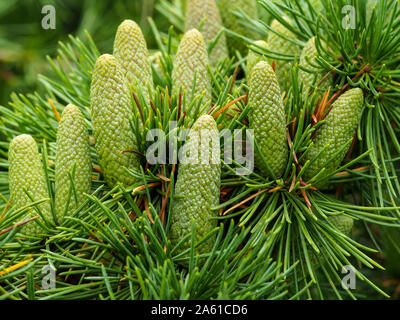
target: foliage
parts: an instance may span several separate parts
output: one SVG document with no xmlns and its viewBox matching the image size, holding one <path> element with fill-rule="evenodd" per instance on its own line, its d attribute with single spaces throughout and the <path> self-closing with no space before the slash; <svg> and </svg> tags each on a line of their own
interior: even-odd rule
<svg viewBox="0 0 400 320">
<path fill-rule="evenodd" d="M 13 94 L 9 105 L 0 107 L 0 130 L 4 138 L 0 145 L 0 209 L 0 297 L 6 299 L 342 299 L 367 298 L 362 290 L 372 290 L 387 298 L 386 293 L 370 279 L 372 273 L 366 269 L 384 269 L 375 257 L 380 248 L 370 229 L 379 226 L 398 231 L 398 152 L 397 86 L 398 70 L 398 9 L 395 0 L 381 1 L 370 17 L 371 24 L 366 24 L 366 8 L 354 0 L 362 28 L 360 32 L 337 29 L 337 13 L 344 0 L 334 2 L 322 0 L 325 14 L 317 13 L 308 0 L 274 3 L 261 0 L 262 8 L 298 36 L 296 43 L 303 46 L 315 34 L 319 54 L 314 67 L 324 73 L 334 73 L 334 87 L 325 93 L 311 92 L 309 96 L 303 94 L 296 57 L 283 55 L 262 47 L 251 49 L 271 58 L 292 61 L 291 75 L 292 85 L 283 95 L 289 156 L 282 176 L 275 179 L 267 178 L 257 169 L 247 175 L 237 175 L 237 169 L 245 170 L 243 165 L 221 152 L 222 175 L 219 205 L 213 209 L 219 212 L 217 227 L 181 253 L 183 243 L 195 237 L 195 223 L 188 235 L 179 243 L 172 245 L 168 235 L 171 209 L 177 198 L 174 187 L 179 166 L 172 164 L 150 165 L 143 156 L 154 142 L 145 140 L 151 129 L 163 129 L 169 146 L 206 109 L 221 128 L 228 121 L 227 127 L 243 135 L 249 124 L 248 84 L 245 76 L 245 58 L 239 56 L 222 60 L 208 71 L 212 81 L 212 102 L 204 103 L 201 95 L 172 92 L 173 61 L 184 30 L 180 2 L 160 1 L 156 9 L 165 11 L 176 28 L 162 29 L 150 18 L 149 23 L 159 54 L 159 64 L 152 67 L 155 90 L 149 102 L 141 90 L 132 92 L 133 119 L 131 126 L 139 142 L 136 153 L 142 156 L 140 170 L 127 170 L 138 182 L 128 188 L 118 185 L 111 189 L 104 183 L 93 142 L 90 148 L 93 180 L 91 194 L 86 195 L 86 201 L 58 226 L 45 225 L 46 238 L 24 237 L 19 231 L 28 207 L 15 211 L 9 204 L 7 153 L 10 139 L 22 133 L 31 134 L 40 145 L 51 202 L 54 198 L 54 166 L 58 118 L 65 105 L 73 103 L 83 112 L 92 137 L 89 94 L 93 66 L 102 51 L 88 33 L 59 44 L 56 59 L 46 58 L 52 72 L 39 76 L 40 89 L 32 94 Z M 304 156 L 312 145 L 314 136 L 331 104 L 349 87 L 362 87 L 368 102 L 356 138 L 344 145 L 338 153 L 349 149 L 345 161 L 333 171 L 323 170 L 308 182 L 303 180 L 304 171 L 318 156 L 303 164 Z M 356 230 L 364 229 L 368 239 L 343 234 L 327 217 L 343 214 L 356 220 Z M 343 265 L 352 265 L 361 284 L 356 291 L 343 290 L 340 285 Z M 250 19 L 240 10 L 235 13 L 240 21 L 265 37 L 269 31 L 268 24 Z M 56 270 L 56 288 L 42 289 L 42 268 L 48 264 Z M 212 236 L 217 238 L 210 253 L 195 256 L 195 248 Z M 391 19 L 381 19 L 389 11 L 394 13 Z M 316 188 L 319 182 L 326 182 L 327 188 Z M 255 40 L 236 35 L 250 44 Z M 291 21 L 290 26 L 283 17 L 283 12 Z M 230 146 L 222 139 L 221 148 Z M 176 128 L 170 128 L 171 121 L 176 121 Z M 45 199 L 32 204 L 36 208 Z M 178 149 L 183 142 L 177 139 Z M 253 150 L 259 152 L 257 142 Z M 328 45 L 318 45 L 322 40 Z M 236 115 L 230 118 L 228 111 Z"/>
</svg>

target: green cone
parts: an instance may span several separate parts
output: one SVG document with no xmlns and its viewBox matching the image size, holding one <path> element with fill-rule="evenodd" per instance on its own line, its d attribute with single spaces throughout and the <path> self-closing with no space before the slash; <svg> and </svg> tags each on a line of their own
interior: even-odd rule
<svg viewBox="0 0 400 320">
<path fill-rule="evenodd" d="M 92 118 L 92 122 L 100 166 L 107 183 L 112 187 L 118 182 L 126 186 L 134 184 L 137 180 L 126 172 L 124 168 L 129 168 L 138 169 L 140 164 L 137 154 L 131 152 L 121 153 L 125 151 L 137 150 L 136 138 L 131 129 L 130 123 L 134 114 L 131 109 L 131 98 L 128 85 L 125 77 L 124 72 L 117 59 L 111 55 L 106 54 L 99 57 L 93 69 L 92 81 L 90 91 Z"/>
<path fill-rule="evenodd" d="M 84 193 L 89 194 L 91 190 L 91 180 L 92 168 L 89 145 L 89 136 L 84 117 L 79 108 L 74 105 L 70 104 L 63 111 L 57 133 L 57 148 L 55 166 L 55 208 L 58 220 L 61 222 L 64 216 L 68 216 L 86 200 Z M 73 192 L 70 195 L 71 185 L 71 179 L 72 176 L 76 199 Z"/>
<path fill-rule="evenodd" d="M 175 245 L 187 235 L 191 232 L 191 225 L 193 220 L 196 226 L 195 237 L 196 242 L 200 240 L 217 225 L 216 220 L 210 220 L 210 218 L 217 216 L 217 212 L 210 209 L 219 204 L 220 190 L 220 177 L 221 173 L 220 158 L 219 132 L 213 118 L 208 115 L 203 115 L 194 124 L 186 140 L 184 147 L 185 153 L 187 156 L 185 163 L 180 156 L 180 163 L 178 169 L 178 176 L 175 188 L 175 195 L 180 197 L 174 199 L 171 221 L 170 238 L 173 245 Z M 209 252 L 215 240 L 211 238 L 196 249 L 196 253 L 200 254 Z M 181 251 L 190 247 L 191 241 L 190 239 L 181 246 Z"/>
<path fill-rule="evenodd" d="M 44 172 L 37 145 L 34 139 L 29 135 L 24 134 L 14 138 L 10 143 L 9 150 L 9 186 L 11 198 L 11 206 L 17 210 L 32 203 L 31 199 L 28 197 L 27 193 L 32 197 L 35 202 L 49 197 L 47 186 L 45 180 Z M 21 233 L 31 236 L 37 236 L 45 231 L 34 221 L 30 221 L 21 227 Z M 37 206 L 46 220 L 53 221 L 53 218 L 50 207 L 49 202 L 43 202 Z M 33 208 L 28 211 L 24 220 L 38 215 L 38 212 Z M 45 223 L 41 217 L 39 219 L 41 223 Z"/>
<path fill-rule="evenodd" d="M 186 11 L 185 24 L 185 30 L 187 31 L 195 28 L 199 30 L 203 36 L 205 42 L 208 44 L 214 40 L 223 27 L 222 22 L 218 8 L 214 0 L 189 0 Z M 214 66 L 221 60 L 228 57 L 228 51 L 225 33 L 222 33 L 209 55 L 210 64 Z"/>
<path fill-rule="evenodd" d="M 258 9 L 256 0 L 217 0 L 217 4 L 221 15 L 224 26 L 228 29 L 234 32 L 247 37 L 251 39 L 256 39 L 258 35 L 257 33 L 244 26 L 240 23 L 239 19 L 233 12 L 237 11 L 242 10 L 250 17 L 255 20 L 258 20 Z M 228 36 L 227 37 L 229 50 L 232 56 L 235 55 L 237 49 L 243 57 L 247 55 L 248 50 L 246 42 L 234 36 Z"/>
<path fill-rule="evenodd" d="M 254 51 L 250 50 L 249 50 L 246 67 L 246 75 L 249 77 L 254 66 L 259 62 L 264 60 L 267 61 L 267 58 L 266 58 L 262 55 Z M 254 49 L 259 51 L 262 50 L 257 47 L 256 46 L 259 46 L 263 48 L 268 48 L 268 44 L 264 41 L 263 40 L 259 40 L 254 42 L 254 45 L 257 45 L 252 47 L 254 48 Z"/>
<path fill-rule="evenodd" d="M 194 84 L 194 80 L 196 80 L 196 84 L 194 88 L 194 95 L 200 95 L 204 93 L 203 100 L 204 103 L 211 99 L 211 80 L 208 71 L 208 56 L 205 43 L 203 37 L 199 31 L 195 29 L 191 29 L 185 33 L 180 43 L 174 62 L 172 76 L 172 82 L 174 93 L 178 94 L 180 89 L 190 98 Z"/>
<path fill-rule="evenodd" d="M 160 51 L 156 51 L 155 53 L 150 56 L 150 62 L 153 67 L 159 75 L 163 75 L 164 72 L 163 67 L 161 61 L 162 54 Z"/>
<path fill-rule="evenodd" d="M 144 98 L 148 100 L 153 91 L 153 84 L 152 73 L 147 45 L 140 27 L 133 20 L 125 20 L 119 25 L 114 42 L 114 49 L 113 53 L 114 57 L 118 59 L 124 71 L 124 74 L 131 85 L 136 89 L 140 86 L 144 95 Z"/>
<path fill-rule="evenodd" d="M 315 43 L 315 37 L 312 37 L 307 43 L 303 49 L 300 58 L 300 65 L 313 72 L 310 73 L 303 70 L 299 69 L 299 77 L 300 83 L 303 82 L 303 95 L 305 96 L 308 92 L 316 87 L 321 81 L 325 75 L 325 74 L 313 66 L 317 64 L 316 59 L 318 52 Z M 322 93 L 326 91 L 332 84 L 332 77 L 330 76 L 319 86 L 318 91 Z"/>
<path fill-rule="evenodd" d="M 346 235 L 349 235 L 353 226 L 354 222 L 354 220 L 350 217 L 343 215 L 337 215 L 333 216 L 329 216 L 328 218 L 331 223 L 342 233 Z"/>
<path fill-rule="evenodd" d="M 326 116 L 325 121 L 319 128 L 314 139 L 314 143 L 308 150 L 304 161 L 316 159 L 304 172 L 304 179 L 309 180 L 325 167 L 327 173 L 334 171 L 342 162 L 347 152 L 347 149 L 342 151 L 334 160 L 328 163 L 341 148 L 353 138 L 361 117 L 363 102 L 364 101 L 362 89 L 356 88 L 348 91 L 337 99 L 328 115 Z M 329 142 L 329 146 L 321 155 L 317 156 Z"/>
<path fill-rule="evenodd" d="M 335 227 L 342 233 L 347 236 L 350 236 L 351 232 L 354 222 L 353 218 L 340 214 L 342 215 L 329 216 L 328 219 L 331 224 Z M 313 251 L 311 252 L 310 257 L 311 263 L 314 269 L 317 270 L 321 268 L 321 265 L 325 265 L 328 262 L 326 258 L 329 254 L 326 250 L 325 248 L 322 248 L 320 255 L 319 253 L 320 260 L 318 260 L 317 255 L 318 254 Z"/>
<path fill-rule="evenodd" d="M 273 32 L 274 31 L 285 37 L 289 39 L 295 39 L 296 37 L 293 33 L 286 28 L 278 21 L 274 18 L 270 26 L 273 31 L 270 31 L 268 36 L 267 43 L 269 49 L 274 52 L 281 53 L 287 55 L 292 55 L 297 56 L 300 52 L 299 46 L 293 43 L 288 40 L 284 39 Z M 275 59 L 275 69 L 277 78 L 282 92 L 290 89 L 292 81 L 291 80 L 291 69 L 293 61 L 281 60 Z"/>
<path fill-rule="evenodd" d="M 271 66 L 266 61 L 260 61 L 253 69 L 250 77 L 249 88 L 250 86 L 249 97 L 249 103 L 251 107 L 249 115 L 249 128 L 254 130 L 254 137 L 265 161 L 266 161 L 271 171 L 269 171 L 257 153 L 255 153 L 255 164 L 265 175 L 273 178 L 281 176 L 285 167 L 288 156 L 288 148 L 286 132 L 286 125 L 284 109 L 280 91 L 276 76 Z"/>
</svg>

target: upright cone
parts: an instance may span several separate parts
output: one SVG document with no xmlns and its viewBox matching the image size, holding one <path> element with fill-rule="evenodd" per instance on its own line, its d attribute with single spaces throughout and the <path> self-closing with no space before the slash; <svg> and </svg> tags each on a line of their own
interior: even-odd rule
<svg viewBox="0 0 400 320">
<path fill-rule="evenodd" d="M 252 70 L 257 63 L 264 60 L 268 60 L 262 55 L 252 50 L 249 50 L 246 67 L 246 73 L 247 77 L 250 77 L 251 73 Z M 258 46 L 264 48 L 268 48 L 268 44 L 264 41 L 262 40 L 258 40 L 253 43 L 252 47 L 256 50 L 262 50 L 257 47 Z"/>
<path fill-rule="evenodd" d="M 37 145 L 34 139 L 29 135 L 24 134 L 16 137 L 11 141 L 9 148 L 9 186 L 11 198 L 11 206 L 16 210 L 33 203 L 29 196 L 33 197 L 33 201 L 38 201 L 49 197 L 47 186 L 45 180 L 45 176 Z M 21 233 L 31 236 L 37 236 L 45 231 L 34 221 L 30 221 L 21 228 Z M 48 201 L 40 204 L 37 207 L 40 211 L 46 220 L 54 222 L 49 203 Z M 26 219 L 39 215 L 33 207 L 27 214 Z M 40 217 L 39 220 L 43 225 L 46 222 Z"/>
<path fill-rule="evenodd" d="M 332 77 L 330 76 L 324 80 L 321 84 L 320 83 L 325 75 L 325 74 L 318 69 L 313 66 L 317 64 L 316 59 L 318 55 L 318 51 L 316 47 L 315 41 L 315 37 L 312 37 L 307 43 L 303 49 L 300 58 L 300 65 L 313 72 L 307 72 L 299 68 L 299 77 L 300 83 L 302 82 L 304 86 L 303 89 L 303 95 L 306 95 L 311 90 L 315 88 L 322 93 L 326 91 L 332 84 Z M 321 85 L 317 88 L 316 88 L 319 84 Z"/>
<path fill-rule="evenodd" d="M 184 147 L 186 158 L 180 157 L 180 163 L 178 169 L 178 176 L 174 194 L 180 198 L 174 199 L 171 221 L 170 238 L 173 245 L 175 245 L 187 235 L 191 232 L 192 221 L 195 225 L 195 242 L 199 241 L 217 225 L 216 220 L 210 220 L 218 214 L 211 209 L 219 204 L 220 190 L 220 177 L 221 173 L 220 158 L 219 132 L 213 118 L 208 115 L 203 115 L 194 124 L 186 140 Z M 215 240 L 211 238 L 196 249 L 196 254 L 209 253 Z M 181 250 L 182 251 L 190 247 L 191 243 L 190 239 L 182 245 Z"/>
<path fill-rule="evenodd" d="M 222 22 L 218 8 L 214 0 L 188 0 L 187 10 L 186 8 L 185 27 L 186 31 L 196 28 L 201 32 L 206 43 L 208 44 L 215 39 L 223 27 Z M 209 55 L 210 65 L 215 66 L 220 61 L 228 57 L 228 51 L 225 33 L 222 33 L 218 40 L 215 44 Z"/>
<path fill-rule="evenodd" d="M 137 151 L 137 141 L 130 124 L 133 117 L 133 113 L 131 109 L 131 98 L 128 85 L 121 66 L 116 58 L 108 54 L 104 54 L 98 58 L 93 70 L 92 81 L 90 91 L 92 118 L 92 122 L 94 134 L 99 161 L 102 171 L 107 183 L 112 187 L 118 182 L 126 186 L 134 184 L 136 180 L 133 176 L 126 172 L 125 168 L 138 170 L 140 165 L 138 155 L 131 151 Z"/>
<path fill-rule="evenodd" d="M 304 173 L 304 178 L 308 181 L 324 168 L 327 173 L 336 170 L 343 160 L 348 150 L 343 150 L 337 154 L 343 147 L 347 143 L 354 137 L 357 127 L 361 117 L 363 103 L 364 99 L 362 89 L 356 88 L 348 91 L 338 98 L 333 105 L 323 124 L 319 128 L 314 139 L 314 143 L 307 152 L 304 161 L 310 160 L 314 160 Z M 329 147 L 322 152 L 322 149 L 329 143 Z"/>
<path fill-rule="evenodd" d="M 55 210 L 60 223 L 65 215 L 68 216 L 86 200 L 85 193 L 90 194 L 91 189 L 92 167 L 90 155 L 89 138 L 88 130 L 83 115 L 77 106 L 70 104 L 63 111 L 57 132 L 57 148 L 55 166 Z M 73 185 L 72 189 L 70 176 L 72 177 Z"/>
<path fill-rule="evenodd" d="M 268 47 L 271 51 L 287 55 L 291 55 L 295 56 L 299 54 L 300 50 L 299 46 L 292 42 L 277 35 L 276 33 L 280 34 L 289 39 L 295 40 L 296 36 L 276 19 L 274 19 L 270 26 L 273 31 L 270 31 L 268 36 L 267 43 Z M 291 77 L 291 67 L 293 61 L 281 60 L 275 59 L 275 66 L 276 74 L 281 90 L 287 92 L 290 88 L 292 84 Z"/>
<path fill-rule="evenodd" d="M 354 222 L 353 218 L 347 216 L 342 214 L 342 215 L 329 216 L 328 218 L 331 223 L 342 233 L 346 235 L 349 235 L 353 226 Z"/>
<path fill-rule="evenodd" d="M 194 95 L 200 95 L 204 94 L 203 99 L 203 103 L 208 102 L 211 98 L 211 80 L 208 71 L 208 56 L 205 43 L 202 35 L 197 29 L 191 29 L 185 33 L 180 43 L 174 62 L 172 76 L 172 82 L 174 93 L 178 94 L 180 89 L 188 97 L 190 97 L 194 88 Z"/>
<path fill-rule="evenodd" d="M 288 148 L 286 132 L 286 125 L 284 109 L 278 82 L 275 74 L 271 66 L 266 61 L 261 61 L 255 65 L 251 73 L 249 85 L 250 89 L 249 94 L 249 104 L 251 108 L 249 116 L 249 128 L 254 130 L 254 138 L 260 150 L 261 155 L 255 153 L 255 164 L 265 175 L 274 178 L 281 177 L 286 164 L 288 156 Z M 262 161 L 261 154 L 268 166 Z"/>
<path fill-rule="evenodd" d="M 115 38 L 113 55 L 120 63 L 128 81 L 137 91 L 140 86 L 145 99 L 149 99 L 153 91 L 153 82 L 152 73 L 147 45 L 140 27 L 133 20 L 124 20 L 119 26 Z"/>
</svg>

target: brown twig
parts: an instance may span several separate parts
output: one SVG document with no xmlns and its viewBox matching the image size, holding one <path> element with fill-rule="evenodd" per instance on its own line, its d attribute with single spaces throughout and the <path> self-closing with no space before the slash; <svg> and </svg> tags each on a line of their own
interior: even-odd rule
<svg viewBox="0 0 400 320">
<path fill-rule="evenodd" d="M 229 108 L 236 103 L 246 98 L 246 94 L 235 99 L 217 111 L 213 116 L 214 120 L 215 119 L 222 113 L 227 109 Z"/>
<path fill-rule="evenodd" d="M 93 170 L 94 170 L 100 174 L 102 174 L 102 172 L 101 168 L 96 166 L 92 165 Z"/>
<path fill-rule="evenodd" d="M 179 121 L 181 115 L 182 101 L 182 93 L 180 89 L 178 99 L 178 109 L 177 120 Z"/>
<path fill-rule="evenodd" d="M 0 216 L 0 222 L 4 217 L 4 216 L 8 210 L 11 204 L 11 200 L 12 199 L 8 200 L 4 209 L 3 210 L 1 215 Z"/>
<path fill-rule="evenodd" d="M 170 182 L 170 179 L 159 173 L 157 173 L 156 176 L 160 178 L 162 180 L 166 182 Z"/>
<path fill-rule="evenodd" d="M 185 117 L 186 119 L 186 114 L 187 114 L 186 110 L 183 111 L 182 123 L 184 123 Z"/>
<path fill-rule="evenodd" d="M 332 72 L 332 70 L 329 71 L 329 72 L 324 75 L 324 76 L 316 86 L 316 88 L 319 88 L 323 83 L 324 82 L 326 81 L 331 74 Z M 311 96 L 314 92 L 315 91 L 313 88 L 311 91 L 310 89 L 309 96 Z"/>
<path fill-rule="evenodd" d="M 16 224 L 5 229 L 0 232 L 0 235 L 4 234 L 10 231 L 16 227 L 20 226 L 36 219 L 40 217 L 38 216 L 34 216 L 36 217 L 33 217 L 29 219 L 22 222 L 16 223 Z"/>
<path fill-rule="evenodd" d="M 143 186 L 136 187 L 136 188 L 132 190 L 132 194 L 134 194 L 139 191 L 141 191 L 145 189 L 146 189 L 146 185 L 141 185 Z M 147 187 L 153 187 L 157 186 L 161 184 L 162 183 L 158 181 L 158 182 L 151 183 L 147 184 Z"/>
<path fill-rule="evenodd" d="M 229 212 L 230 212 L 235 209 L 239 207 L 245 203 L 256 197 L 261 194 L 268 191 L 268 189 L 265 189 L 258 192 L 257 193 L 250 196 L 239 203 L 230 208 L 221 215 L 225 215 Z"/>
<path fill-rule="evenodd" d="M 48 101 L 56 118 L 59 123 L 61 120 L 60 114 L 58 112 L 52 100 L 53 99 L 48 98 Z"/>
<path fill-rule="evenodd" d="M 239 66 L 237 65 L 234 71 L 231 84 L 229 90 L 229 95 L 232 92 L 234 83 L 235 83 L 237 76 L 238 72 L 238 68 Z"/>
<path fill-rule="evenodd" d="M 134 91 L 132 89 L 132 94 L 135 101 L 135 103 L 139 111 L 140 117 L 143 124 L 144 126 L 145 122 L 142 108 L 141 106 L 138 98 Z"/>
<path fill-rule="evenodd" d="M 365 166 L 354 169 L 350 169 L 352 170 L 350 171 L 359 172 L 366 170 L 370 168 L 370 165 Z M 341 176 L 348 174 L 348 172 L 346 171 L 343 171 L 339 172 L 333 175 L 336 176 L 334 177 Z"/>
<path fill-rule="evenodd" d="M 148 217 L 152 224 L 154 224 L 154 221 L 151 215 L 149 208 L 148 199 L 146 198 L 145 197 L 144 201 L 146 213 Z"/>
<path fill-rule="evenodd" d="M 128 153 L 134 153 L 143 157 L 144 157 L 146 156 L 142 153 L 136 150 L 125 150 L 121 151 L 121 154 Z"/>
<path fill-rule="evenodd" d="M 157 111 L 154 103 L 151 99 L 150 101 L 150 105 L 154 113 L 155 116 L 157 113 Z"/>
<path fill-rule="evenodd" d="M 300 191 L 302 195 L 306 202 L 308 208 L 311 213 L 312 211 L 311 206 L 312 208 L 312 206 L 310 201 L 305 190 L 306 189 L 300 189 Z"/>
<path fill-rule="evenodd" d="M 160 212 L 160 217 L 162 224 L 164 224 L 165 218 L 165 211 L 169 196 L 171 188 L 171 181 L 169 178 L 169 181 L 166 194 L 165 195 L 162 200 L 162 206 Z M 176 164 L 173 164 L 172 169 L 171 176 L 173 176 L 175 172 Z"/>
<path fill-rule="evenodd" d="M 330 106 L 328 110 L 322 119 L 323 120 L 331 110 L 333 106 L 332 105 L 333 102 L 342 94 L 346 91 L 349 86 L 349 83 L 346 83 L 343 87 L 334 94 L 328 102 L 327 106 Z M 371 71 L 371 68 L 368 62 L 352 79 L 353 82 L 363 74 Z"/>
<path fill-rule="evenodd" d="M 249 91 L 246 92 L 246 97 L 244 103 L 245 106 L 247 106 L 248 102 Z"/>
</svg>

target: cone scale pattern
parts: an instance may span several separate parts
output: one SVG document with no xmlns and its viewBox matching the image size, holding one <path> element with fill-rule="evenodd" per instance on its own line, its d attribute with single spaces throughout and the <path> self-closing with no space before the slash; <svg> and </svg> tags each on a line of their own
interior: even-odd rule
<svg viewBox="0 0 400 320">
<path fill-rule="evenodd" d="M 208 44 L 215 39 L 218 34 L 223 27 L 222 22 L 218 8 L 214 0 L 189 0 L 186 11 L 185 26 L 186 31 L 196 28 L 200 30 L 206 44 Z M 210 64 L 214 66 L 221 60 L 228 57 L 228 50 L 225 33 L 222 33 L 209 55 Z"/>
<path fill-rule="evenodd" d="M 114 43 L 114 50 L 113 55 L 120 63 L 123 69 L 129 84 L 131 85 L 137 90 L 139 85 L 144 94 L 144 98 L 148 100 L 151 95 L 152 95 L 153 85 L 152 73 L 147 45 L 140 27 L 133 20 L 125 20 L 118 27 Z"/>
<path fill-rule="evenodd" d="M 254 130 L 254 137 L 262 155 L 272 172 L 272 176 L 259 156 L 255 152 L 255 164 L 265 175 L 273 178 L 281 176 L 286 165 L 288 154 L 288 150 L 284 109 L 279 87 L 275 74 L 271 66 L 266 61 L 261 61 L 253 68 L 250 79 L 249 103 L 251 107 L 249 118 L 249 127 Z"/>
<path fill-rule="evenodd" d="M 170 233 L 171 242 L 175 245 L 184 237 L 191 232 L 192 220 L 196 224 L 195 237 L 196 242 L 200 240 L 216 226 L 216 220 L 209 220 L 218 214 L 210 209 L 219 204 L 220 188 L 220 177 L 221 173 L 220 158 L 219 132 L 213 118 L 208 115 L 203 115 L 194 124 L 188 136 L 184 147 L 188 155 L 187 161 L 179 164 L 177 181 L 175 187 L 175 195 L 181 196 L 174 200 Z M 212 238 L 197 248 L 199 254 L 210 252 L 213 244 Z M 190 239 L 180 249 L 184 250 L 190 247 Z"/>
<path fill-rule="evenodd" d="M 331 224 L 343 234 L 347 236 L 348 236 L 352 233 L 351 232 L 354 222 L 353 218 L 349 217 L 345 215 L 341 214 L 342 215 L 329 216 L 328 219 Z M 321 267 L 321 263 L 323 265 L 327 263 L 327 259 L 324 257 L 328 256 L 328 254 L 325 248 L 323 248 L 319 256 L 320 260 L 317 259 L 317 255 L 315 252 L 311 252 L 310 257 L 311 263 L 313 267 L 313 268 L 318 269 Z"/>
<path fill-rule="evenodd" d="M 304 95 L 319 84 L 325 75 L 312 65 L 317 65 L 316 58 L 318 55 L 318 53 L 315 42 L 315 37 L 312 37 L 307 43 L 303 49 L 300 58 L 300 65 L 313 72 L 310 73 L 303 70 L 299 69 L 299 80 L 304 84 L 303 91 Z M 332 84 L 332 77 L 330 76 L 324 80 L 318 88 L 318 91 L 325 92 Z"/>
<path fill-rule="evenodd" d="M 203 104 L 211 99 L 211 80 L 208 71 L 208 56 L 205 43 L 203 37 L 199 31 L 195 29 L 191 29 L 185 33 L 180 43 L 174 62 L 172 76 L 172 82 L 174 93 L 177 95 L 182 88 L 182 93 L 190 97 L 195 80 L 194 95 L 200 95 L 204 93 L 203 100 Z"/>
<path fill-rule="evenodd" d="M 90 96 L 91 100 L 92 122 L 94 134 L 99 161 L 102 171 L 107 183 L 112 187 L 118 182 L 126 186 L 134 184 L 137 180 L 126 172 L 125 168 L 139 169 L 139 160 L 137 155 L 132 152 L 121 152 L 137 150 L 136 138 L 131 128 L 130 123 L 132 119 L 131 100 L 129 89 L 123 70 L 117 59 L 111 55 L 106 54 L 99 57 L 94 67 L 93 71 Z"/>
<path fill-rule="evenodd" d="M 249 78 L 250 75 L 252 70 L 257 63 L 264 60 L 267 61 L 265 57 L 262 55 L 252 50 L 249 50 L 246 67 L 246 73 Z M 255 46 L 258 46 L 264 48 L 268 48 L 268 44 L 264 41 L 263 40 L 259 40 L 254 42 L 254 44 L 253 48 L 258 51 L 259 51 L 263 50 Z"/>
<path fill-rule="evenodd" d="M 297 45 L 287 40 L 282 38 L 272 31 L 270 31 L 268 37 L 267 42 L 268 48 L 272 51 L 277 53 L 281 53 L 287 55 L 298 55 L 300 50 Z M 286 92 L 290 89 L 291 85 L 291 62 L 286 60 L 281 60 L 275 59 L 275 66 L 276 74 L 281 90 Z M 271 29 L 289 39 L 296 39 L 295 35 L 278 21 L 274 19 L 271 24 Z"/>
<path fill-rule="evenodd" d="M 343 215 L 337 215 L 335 216 L 329 216 L 328 218 L 331 223 L 342 233 L 346 235 L 349 235 L 353 226 L 354 220 L 350 217 Z"/>
<path fill-rule="evenodd" d="M 11 198 L 11 206 L 16 210 L 33 203 L 27 193 L 32 197 L 35 202 L 49 197 L 44 172 L 37 145 L 34 139 L 29 135 L 24 134 L 14 138 L 11 142 L 9 148 L 9 186 Z M 34 221 L 30 221 L 21 227 L 21 233 L 31 236 L 37 236 L 45 231 Z M 49 202 L 44 202 L 36 206 L 48 221 L 53 221 L 53 218 L 50 207 Z M 28 211 L 24 220 L 38 215 L 38 212 L 33 208 Z M 43 224 L 45 223 L 42 218 L 39 218 Z"/>
<path fill-rule="evenodd" d="M 90 195 L 91 187 L 91 178 L 92 168 L 89 145 L 89 136 L 85 120 L 83 115 L 77 106 L 70 104 L 63 111 L 57 133 L 57 148 L 55 166 L 55 210 L 60 223 L 65 215 L 68 216 L 85 201 L 85 193 Z M 71 182 L 70 175 L 72 176 L 74 189 L 76 193 L 76 200 L 71 188 Z"/>
<path fill-rule="evenodd" d="M 305 156 L 305 161 L 316 158 L 316 160 L 308 167 L 304 173 L 304 179 L 309 180 L 324 168 L 328 172 L 332 172 L 341 164 L 348 150 L 343 150 L 339 155 L 335 157 L 335 160 L 328 163 L 341 148 L 353 138 L 359 122 L 361 115 L 363 103 L 363 93 L 361 89 L 357 88 L 348 91 L 338 98 L 334 103 L 331 110 L 325 119 L 325 121 L 319 128 L 314 139 L 314 143 L 310 148 Z M 329 147 L 321 154 L 317 157 L 320 152 L 329 142 Z"/>
</svg>

